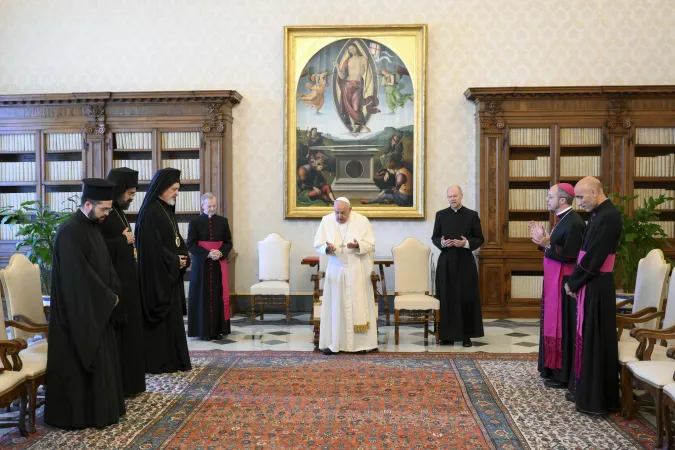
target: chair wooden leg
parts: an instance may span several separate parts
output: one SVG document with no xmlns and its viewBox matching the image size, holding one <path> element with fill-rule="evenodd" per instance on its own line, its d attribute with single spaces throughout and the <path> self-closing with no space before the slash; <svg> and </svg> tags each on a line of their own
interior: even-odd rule
<svg viewBox="0 0 675 450">
<path fill-rule="evenodd" d="M 664 422 L 664 418 L 662 409 L 663 397 L 663 391 L 659 389 L 657 393 L 655 393 L 656 419 L 657 434 L 657 438 L 656 447 L 660 449 L 663 445 L 663 433 L 665 425 Z"/>
<path fill-rule="evenodd" d="M 634 411 L 633 393 L 632 382 L 632 377 L 630 371 L 626 365 L 621 365 L 621 378 L 620 382 L 621 396 L 622 416 L 627 419 L 633 415 Z"/>
<path fill-rule="evenodd" d="M 20 395 L 20 407 L 18 427 L 22 437 L 28 437 L 28 431 L 26 427 L 26 405 L 27 401 L 26 396 L 26 388 L 25 386 Z"/>
<path fill-rule="evenodd" d="M 28 433 L 35 433 L 36 429 L 35 425 L 36 421 L 37 397 L 37 391 L 40 383 L 36 380 L 30 380 L 28 384 L 29 398 L 29 416 Z"/>
<path fill-rule="evenodd" d="M 424 336 L 425 342 L 428 338 L 429 330 L 429 315 L 428 311 L 425 311 L 424 316 Z"/>
<path fill-rule="evenodd" d="M 395 325 L 395 345 L 399 345 L 399 327 L 400 313 L 398 309 L 395 309 L 394 313 Z"/>
<path fill-rule="evenodd" d="M 253 295 L 251 295 L 251 323 L 253 324 L 255 321 L 255 296 Z"/>
<path fill-rule="evenodd" d="M 671 450 L 672 436 L 672 429 L 670 409 L 669 405 L 670 401 L 664 396 L 663 403 L 663 410 L 662 417 L 665 429 L 666 441 L 666 448 Z"/>
<path fill-rule="evenodd" d="M 288 325 L 290 322 L 290 295 L 287 295 L 286 298 L 286 321 Z"/>
<path fill-rule="evenodd" d="M 319 351 L 319 347 L 320 327 L 320 323 L 319 321 L 315 321 L 313 325 L 313 335 L 314 351 L 318 352 Z"/>
<path fill-rule="evenodd" d="M 439 329 L 440 315 L 440 311 L 436 309 L 435 314 L 435 323 L 434 327 L 436 344 L 439 344 Z"/>
</svg>

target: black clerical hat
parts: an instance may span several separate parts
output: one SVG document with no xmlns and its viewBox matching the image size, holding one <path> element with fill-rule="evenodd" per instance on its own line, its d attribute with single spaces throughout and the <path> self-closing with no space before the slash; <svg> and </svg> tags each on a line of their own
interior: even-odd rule
<svg viewBox="0 0 675 450">
<path fill-rule="evenodd" d="M 115 168 L 110 171 L 106 179 L 116 184 L 113 193 L 116 200 L 128 189 L 138 187 L 138 171 L 124 167 Z"/>
<path fill-rule="evenodd" d="M 115 186 L 114 182 L 99 178 L 86 178 L 82 180 L 83 184 L 82 196 L 88 200 L 101 201 L 113 200 L 113 189 Z"/>
<path fill-rule="evenodd" d="M 134 188 L 138 188 L 138 182 L 139 172 L 135 170 L 125 167 L 121 167 L 119 168 L 115 168 L 110 171 L 106 179 L 115 183 L 119 187 L 123 187 L 123 190 Z"/>
</svg>

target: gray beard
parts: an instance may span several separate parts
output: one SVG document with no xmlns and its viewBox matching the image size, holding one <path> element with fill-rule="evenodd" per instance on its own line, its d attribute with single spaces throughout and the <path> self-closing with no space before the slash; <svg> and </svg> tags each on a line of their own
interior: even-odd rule
<svg viewBox="0 0 675 450">
<path fill-rule="evenodd" d="M 174 198 L 172 198 L 167 201 L 167 204 L 171 206 L 175 206 L 176 202 L 176 199 Z"/>
</svg>

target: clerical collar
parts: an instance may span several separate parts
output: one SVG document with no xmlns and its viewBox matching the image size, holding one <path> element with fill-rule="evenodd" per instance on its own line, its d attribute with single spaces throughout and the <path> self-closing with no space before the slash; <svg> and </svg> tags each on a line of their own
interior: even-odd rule
<svg viewBox="0 0 675 450">
<path fill-rule="evenodd" d="M 572 209 L 571 205 L 570 207 L 569 205 L 567 208 L 562 211 L 558 213 L 555 214 L 559 217 L 563 215 L 565 213 Z"/>
<path fill-rule="evenodd" d="M 462 208 L 462 205 L 460 205 L 458 209 L 457 207 L 456 209 L 451 206 L 450 208 L 455 212 L 459 212 L 457 211 Z"/>
</svg>

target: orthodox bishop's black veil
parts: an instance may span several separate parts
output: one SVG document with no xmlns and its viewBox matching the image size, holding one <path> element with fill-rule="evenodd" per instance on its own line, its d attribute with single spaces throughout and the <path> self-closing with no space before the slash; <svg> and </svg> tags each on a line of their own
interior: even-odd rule
<svg viewBox="0 0 675 450">
<path fill-rule="evenodd" d="M 180 183 L 181 170 L 170 168 L 165 168 L 156 172 L 151 182 L 143 202 L 139 210 L 135 230 L 136 245 L 139 245 L 139 235 L 138 231 L 144 218 L 144 213 L 150 203 L 154 202 L 163 192 L 175 183 Z M 167 205 L 173 213 L 175 211 L 175 206 Z"/>
</svg>

